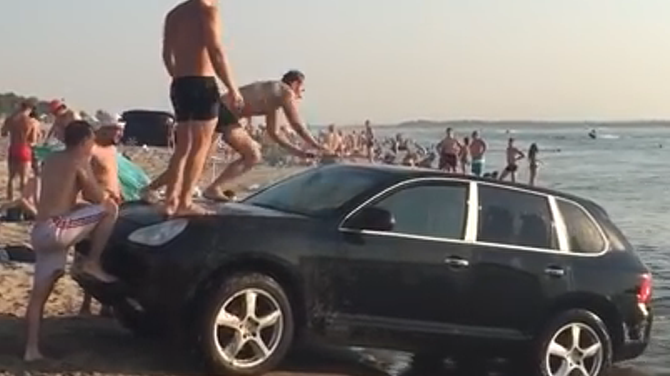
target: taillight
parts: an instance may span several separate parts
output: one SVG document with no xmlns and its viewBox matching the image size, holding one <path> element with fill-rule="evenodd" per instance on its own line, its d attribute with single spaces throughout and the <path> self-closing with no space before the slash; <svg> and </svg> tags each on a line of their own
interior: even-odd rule
<svg viewBox="0 0 670 376">
<path fill-rule="evenodd" d="M 641 279 L 637 294 L 637 299 L 639 304 L 647 304 L 650 302 L 652 294 L 652 278 L 651 274 L 642 274 Z"/>
</svg>

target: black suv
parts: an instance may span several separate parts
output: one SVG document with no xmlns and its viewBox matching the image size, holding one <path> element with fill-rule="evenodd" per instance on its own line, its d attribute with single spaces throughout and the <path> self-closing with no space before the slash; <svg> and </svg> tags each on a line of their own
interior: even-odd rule
<svg viewBox="0 0 670 376">
<path fill-rule="evenodd" d="M 82 279 L 79 284 L 102 302 L 112 305 L 120 322 L 138 334 L 164 334 L 168 328 L 178 328 L 174 334 L 188 335 L 214 372 L 235 375 L 261 374 L 277 365 L 299 333 L 305 330 L 341 344 L 387 348 L 459 359 L 473 353 L 519 357 L 542 375 L 600 375 L 614 363 L 639 356 L 647 347 L 652 321 L 650 272 L 602 208 L 590 201 L 549 190 L 427 170 L 380 166 L 339 164 L 312 169 L 279 182 L 238 203 L 216 204 L 218 215 L 166 219 L 151 206 L 135 203 L 125 205 L 103 260 L 106 269 L 120 278 L 123 284 L 101 286 Z"/>
</svg>

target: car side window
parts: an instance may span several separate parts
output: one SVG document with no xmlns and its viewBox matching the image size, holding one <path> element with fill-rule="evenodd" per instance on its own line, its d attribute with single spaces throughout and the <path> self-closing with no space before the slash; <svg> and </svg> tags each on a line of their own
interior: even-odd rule
<svg viewBox="0 0 670 376">
<path fill-rule="evenodd" d="M 459 240 L 463 238 L 466 220 L 467 208 L 468 185 L 461 183 L 432 183 L 408 187 L 395 192 L 376 203 L 374 207 L 381 208 L 389 211 L 394 217 L 396 223 L 392 232 L 406 234 Z"/>
<path fill-rule="evenodd" d="M 589 216 L 578 206 L 563 200 L 557 199 L 557 205 L 563 217 L 568 235 L 570 252 L 579 253 L 598 253 L 603 251 L 606 247 L 606 243 L 602 235 L 597 226 Z"/>
<path fill-rule="evenodd" d="M 477 240 L 483 242 L 520 246 L 548 249 L 558 249 L 558 243 L 550 207 L 547 197 L 510 189 L 483 184 L 479 184 L 478 188 L 479 194 L 479 219 Z"/>
</svg>

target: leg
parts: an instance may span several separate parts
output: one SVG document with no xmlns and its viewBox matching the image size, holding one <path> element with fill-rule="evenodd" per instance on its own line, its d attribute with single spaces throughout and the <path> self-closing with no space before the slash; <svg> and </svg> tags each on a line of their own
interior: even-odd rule
<svg viewBox="0 0 670 376">
<path fill-rule="evenodd" d="M 113 282 L 117 279 L 110 275 L 103 270 L 101 264 L 101 256 L 104 251 L 117 219 L 118 215 L 118 208 L 116 204 L 111 201 L 106 201 L 102 204 L 104 211 L 104 215 L 94 228 L 90 234 L 91 244 L 90 252 L 86 259 L 82 262 L 82 271 L 83 271 L 99 279 L 103 282 Z"/>
<path fill-rule="evenodd" d="M 220 193 L 220 188 L 224 183 L 242 175 L 250 170 L 255 165 L 260 162 L 262 157 L 259 146 L 243 128 L 239 126 L 235 126 L 225 132 L 223 136 L 227 144 L 235 151 L 240 154 L 240 158 L 229 164 L 204 192 L 205 196 L 214 199 L 219 199 L 224 196 Z"/>
<path fill-rule="evenodd" d="M 172 215 L 179 205 L 179 197 L 182 184 L 182 180 L 185 166 L 188 156 L 192 148 L 189 130 L 195 125 L 190 122 L 185 122 L 177 125 L 176 133 L 179 140 L 175 146 L 174 152 L 171 158 L 163 180 L 166 186 L 166 213 Z"/>
<path fill-rule="evenodd" d="M 503 181 L 507 176 L 510 173 L 509 168 L 505 168 L 500 175 L 499 180 Z"/>
<path fill-rule="evenodd" d="M 36 253 L 37 259 L 35 265 L 35 270 L 33 278 L 33 286 L 30 295 L 25 317 L 27 332 L 27 339 L 24 357 L 25 361 L 30 362 L 43 359 L 39 346 L 40 329 L 44 308 L 56 282 L 63 276 L 67 253 L 67 249 L 55 249 L 43 250 L 36 248 Z"/>
<path fill-rule="evenodd" d="M 529 185 L 531 186 L 535 185 L 535 177 L 537 174 L 537 170 L 531 167 L 530 172 L 530 178 L 528 182 Z"/>
<path fill-rule="evenodd" d="M 31 167 L 29 160 L 28 162 L 22 162 L 22 163 L 18 165 L 18 169 L 19 185 L 20 192 L 24 192 L 24 190 L 28 177 Z"/>
<path fill-rule="evenodd" d="M 116 278 L 103 271 L 101 264 L 101 255 L 105 248 L 112 231 L 118 215 L 118 206 L 111 200 L 107 200 L 99 205 L 87 205 L 66 215 L 65 226 L 61 224 L 55 224 L 57 236 L 55 241 L 65 249 L 67 249 L 89 236 L 91 243 L 90 253 L 83 259 L 80 265 L 80 271 L 105 283 L 111 283 L 116 281 Z"/>
<path fill-rule="evenodd" d="M 192 200 L 193 191 L 201 176 L 204 166 L 212 145 L 212 138 L 216 124 L 216 119 L 208 121 L 193 121 L 188 130 L 191 143 L 191 147 L 185 161 L 183 178 L 178 200 L 179 204 L 178 211 L 183 212 L 188 212 L 193 205 Z"/>
<path fill-rule="evenodd" d="M 6 192 L 6 199 L 9 201 L 13 201 L 13 183 L 17 173 L 16 168 L 16 163 L 10 158 L 12 157 L 8 157 L 8 174 Z"/>
<path fill-rule="evenodd" d="M 80 316 L 87 316 L 91 315 L 91 305 L 92 299 L 91 295 L 85 292 L 81 307 L 79 313 Z"/>
</svg>

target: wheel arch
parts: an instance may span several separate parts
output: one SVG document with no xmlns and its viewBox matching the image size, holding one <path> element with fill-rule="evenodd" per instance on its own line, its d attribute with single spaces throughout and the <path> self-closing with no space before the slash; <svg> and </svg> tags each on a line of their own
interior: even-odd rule
<svg viewBox="0 0 670 376">
<path fill-rule="evenodd" d="M 573 309 L 577 309 L 586 310 L 598 316 L 604 323 L 610 335 L 614 354 L 616 354 L 619 348 L 623 343 L 624 337 L 623 320 L 614 303 L 607 299 L 598 295 L 587 293 L 572 293 L 560 298 L 552 304 L 548 311 L 548 315 L 543 316 L 543 320 L 533 330 L 534 334 L 540 333 L 549 322 L 560 313 Z"/>
<path fill-rule="evenodd" d="M 184 312 L 184 322 L 188 324 L 195 322 L 197 314 L 203 310 L 206 298 L 216 291 L 226 277 L 246 272 L 264 274 L 273 278 L 284 290 L 288 297 L 292 308 L 297 331 L 299 331 L 307 325 L 306 300 L 303 287 L 303 282 L 298 273 L 292 270 L 293 266 L 281 259 L 260 255 L 244 255 L 227 261 L 212 271 L 201 280 L 188 297 L 186 307 L 194 307 Z"/>
</svg>

